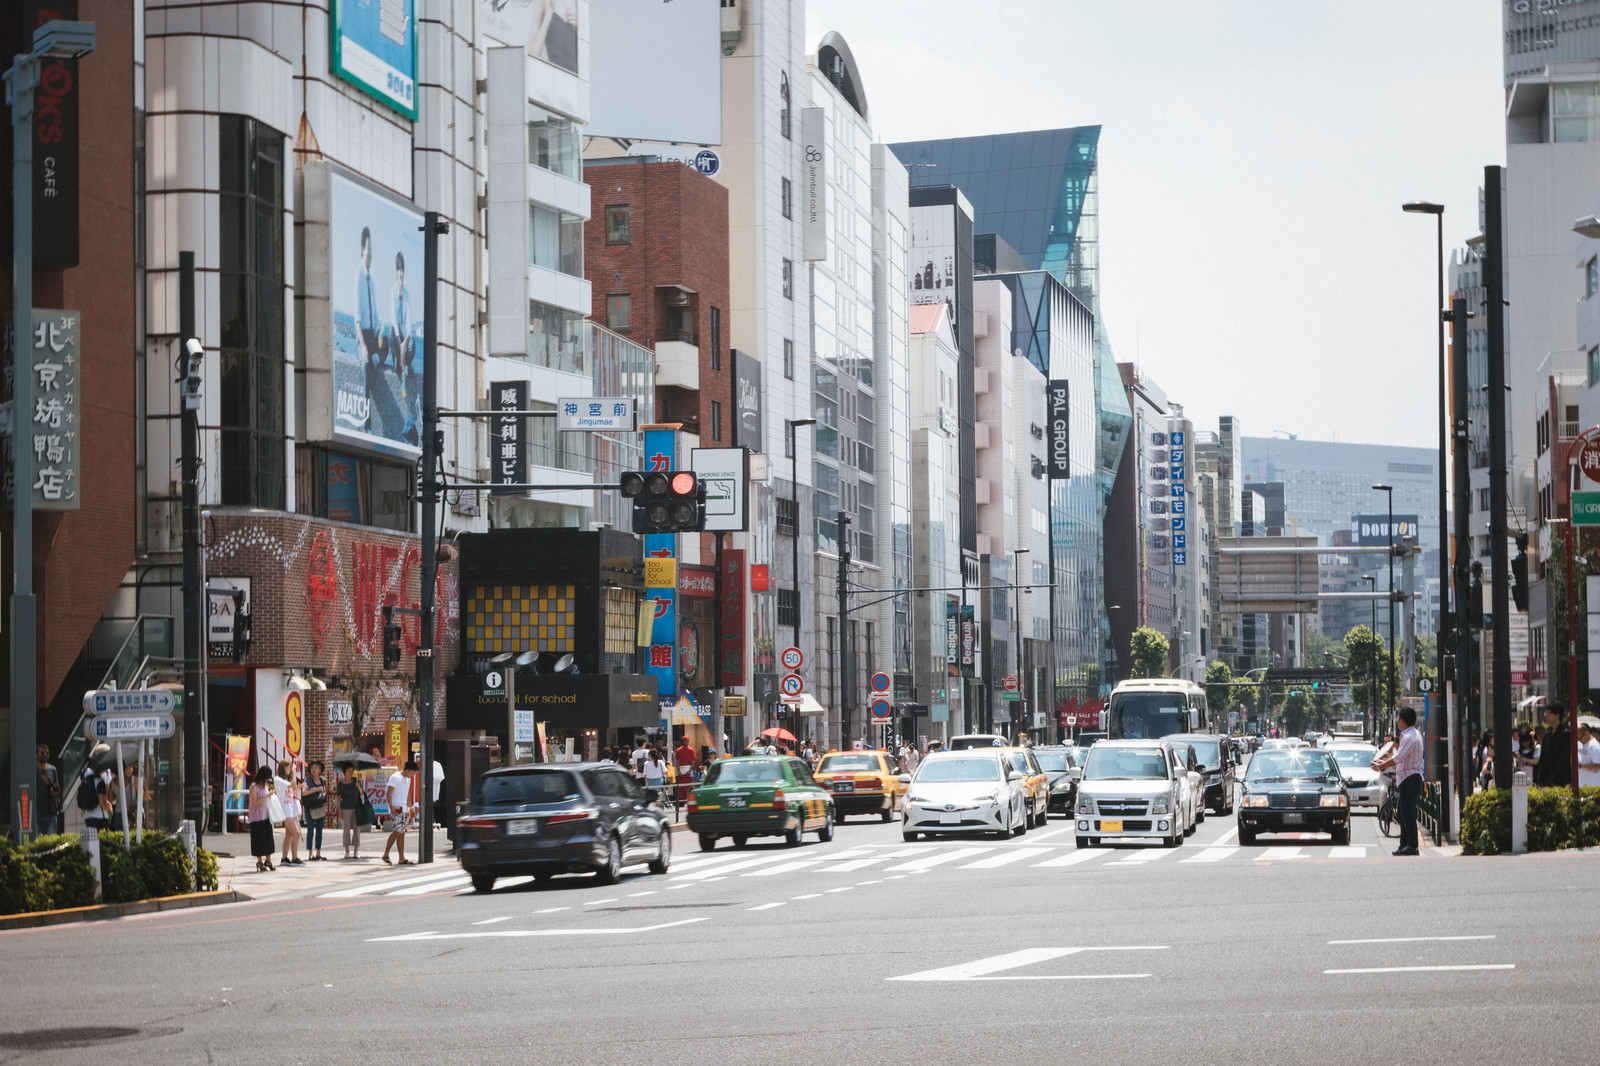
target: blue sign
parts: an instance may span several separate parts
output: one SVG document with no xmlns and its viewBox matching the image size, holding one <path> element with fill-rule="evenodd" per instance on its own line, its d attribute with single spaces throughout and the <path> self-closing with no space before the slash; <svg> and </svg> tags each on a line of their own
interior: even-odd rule
<svg viewBox="0 0 1600 1066">
<path fill-rule="evenodd" d="M 649 589 L 646 595 L 654 604 L 655 613 L 646 672 L 657 678 L 658 696 L 675 697 L 678 689 L 677 652 L 676 591 L 676 587 Z M 644 432 L 644 457 L 641 469 L 667 471 L 676 469 L 677 431 L 673 429 L 649 429 Z M 677 558 L 677 533 L 649 533 L 644 535 L 644 558 Z"/>
<path fill-rule="evenodd" d="M 879 698 L 873 701 L 871 705 L 871 714 L 873 718 L 879 720 L 888 719 L 891 715 L 891 705 L 888 700 Z"/>
<path fill-rule="evenodd" d="M 414 122 L 418 116 L 416 93 L 417 46 L 415 0 L 330 0 L 331 51 L 330 60 L 331 72 L 356 86 Z"/>
<path fill-rule="evenodd" d="M 116 714 L 159 714 L 173 711 L 176 706 L 174 691 L 167 689 L 138 689 L 134 690 L 97 690 L 86 693 L 83 702 L 84 709 L 93 715 Z"/>
<path fill-rule="evenodd" d="M 698 172 L 709 177 L 716 175 L 720 169 L 720 159 L 717 153 L 711 149 L 707 148 L 697 153 L 692 164 Z"/>
</svg>

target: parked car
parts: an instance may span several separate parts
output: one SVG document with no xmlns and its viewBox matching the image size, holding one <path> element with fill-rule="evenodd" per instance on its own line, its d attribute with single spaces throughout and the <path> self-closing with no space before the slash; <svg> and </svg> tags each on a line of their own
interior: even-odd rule
<svg viewBox="0 0 1600 1066">
<path fill-rule="evenodd" d="M 832 751 L 822 757 L 814 774 L 818 783 L 832 793 L 836 820 L 841 823 L 850 814 L 877 814 L 884 823 L 891 820 L 906 787 L 899 779 L 898 767 L 888 753 L 880 750 Z"/>
<path fill-rule="evenodd" d="M 1325 749 L 1335 760 L 1343 777 L 1351 808 L 1370 807 L 1375 810 L 1381 806 L 1388 793 L 1388 778 L 1383 774 L 1371 768 L 1371 763 L 1378 753 L 1376 747 L 1368 744 L 1354 744 L 1344 741 Z"/>
<path fill-rule="evenodd" d="M 538 765 L 497 768 L 478 778 L 458 825 L 457 858 L 478 892 L 490 892 L 498 876 L 533 876 L 539 883 L 566 872 L 593 872 L 602 883 L 615 883 L 624 867 L 645 863 L 653 873 L 666 873 L 671 860 L 671 832 L 668 818 L 635 780 L 615 764 Z"/>
<path fill-rule="evenodd" d="M 1003 750 L 1012 767 L 1022 775 L 1021 786 L 1024 793 L 1024 814 L 1027 828 L 1043 827 L 1047 821 L 1050 801 L 1050 792 L 1048 777 L 1030 749 L 1021 747 L 1011 747 Z"/>
<path fill-rule="evenodd" d="M 1217 814 L 1227 815 L 1233 812 L 1237 770 L 1237 755 L 1231 740 L 1212 734 L 1180 734 L 1166 739 L 1188 743 L 1194 751 L 1204 788 L 1204 804 Z"/>
<path fill-rule="evenodd" d="M 1022 773 L 1013 768 L 1003 749 L 982 748 L 929 754 L 910 778 L 902 819 L 903 840 L 914 841 L 920 833 L 930 836 L 948 833 L 992 833 L 1001 837 L 1026 833 L 1028 826 Z"/>
<path fill-rule="evenodd" d="M 1091 747 L 1079 785 L 1075 813 L 1076 844 L 1081 848 L 1112 840 L 1158 839 L 1167 847 L 1181 845 L 1185 834 L 1185 778 L 1171 752 L 1158 740 L 1104 740 Z"/>
<path fill-rule="evenodd" d="M 713 850 L 721 836 L 731 837 L 735 847 L 743 847 L 752 836 L 782 836 L 790 847 L 801 845 L 805 833 L 815 831 L 823 843 L 834 839 L 835 811 L 833 795 L 816 781 L 803 759 L 787 756 L 758 755 L 723 758 L 711 764 L 703 781 L 691 791 L 685 820 L 690 831 L 696 833 L 701 850 Z"/>
<path fill-rule="evenodd" d="M 1048 812 L 1058 813 L 1071 818 L 1076 796 L 1077 783 L 1081 772 L 1075 748 L 1057 745 L 1046 745 L 1032 747 L 1031 752 L 1045 773 L 1049 790 Z"/>
<path fill-rule="evenodd" d="M 1253 844 L 1259 833 L 1311 831 L 1330 833 L 1335 844 L 1348 845 L 1350 838 L 1350 803 L 1338 762 L 1324 749 L 1266 749 L 1253 757 L 1245 776 L 1238 815 L 1239 842 L 1244 845 Z"/>
</svg>

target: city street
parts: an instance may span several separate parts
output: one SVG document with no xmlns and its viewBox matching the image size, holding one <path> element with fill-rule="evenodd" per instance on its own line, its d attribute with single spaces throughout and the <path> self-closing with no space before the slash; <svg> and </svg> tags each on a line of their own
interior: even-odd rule
<svg viewBox="0 0 1600 1066">
<path fill-rule="evenodd" d="M 452 861 L 346 879 L 341 887 L 210 909 L 0 935 L 0 964 L 11 975 L 0 1061 L 67 1063 L 108 1056 L 118 1062 L 365 1061 L 421 1055 L 439 1062 L 661 1063 L 842 1062 L 1154 1061 L 1269 1062 L 1344 1060 L 1445 1046 L 1545 1063 L 1594 1061 L 1581 1013 L 1590 1007 L 1596 936 L 1583 889 L 1600 876 L 1600 853 L 1469 859 L 1425 846 L 1421 859 L 1393 859 L 1369 816 L 1360 815 L 1350 848 L 1287 837 L 1240 849 L 1232 818 L 1211 816 L 1181 848 L 1075 849 L 1069 822 L 1057 819 L 1019 838 L 902 843 L 898 824 L 846 823 L 830 845 L 765 843 L 700 853 L 681 831 L 669 874 L 630 873 L 615 887 L 567 876 L 544 886 L 510 880 L 489 895 L 474 895 Z"/>
</svg>

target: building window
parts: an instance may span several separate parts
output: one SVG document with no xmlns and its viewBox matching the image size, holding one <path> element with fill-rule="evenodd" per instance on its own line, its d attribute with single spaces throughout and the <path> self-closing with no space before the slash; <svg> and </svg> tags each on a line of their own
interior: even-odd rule
<svg viewBox="0 0 1600 1066">
<path fill-rule="evenodd" d="M 789 82 L 786 72 L 780 72 L 780 84 L 779 88 L 780 106 L 779 122 L 781 135 L 785 139 L 792 139 L 791 130 L 791 98 Z"/>
<path fill-rule="evenodd" d="M 216 388 L 219 402 L 221 503 L 281 510 L 286 505 L 285 410 L 285 359 L 283 135 L 245 116 L 219 116 L 220 373 Z"/>
<path fill-rule="evenodd" d="M 710 312 L 710 368 L 714 371 L 721 370 L 721 313 L 719 308 L 711 307 Z"/>
<path fill-rule="evenodd" d="M 583 278 L 583 221 L 581 217 L 533 203 L 530 207 L 530 261 L 533 265 L 557 271 L 578 278 Z"/>
<path fill-rule="evenodd" d="M 777 622 L 779 626 L 795 627 L 798 622 L 797 602 L 796 589 L 791 587 L 779 587 L 778 592 Z"/>
<path fill-rule="evenodd" d="M 609 294 L 606 301 L 607 321 L 608 328 L 617 333 L 629 333 L 631 329 L 631 294 Z"/>
<path fill-rule="evenodd" d="M 1600 84 L 1590 82 L 1551 86 L 1551 113 L 1553 121 L 1553 140 L 1557 142 L 1582 142 L 1600 140 Z"/>
<path fill-rule="evenodd" d="M 325 449 L 316 445 L 300 445 L 296 452 L 296 505 L 299 512 L 333 520 L 409 532 L 413 512 L 410 495 L 415 469 L 409 465 L 383 462 Z"/>
<path fill-rule="evenodd" d="M 777 496 L 775 500 L 775 531 L 778 535 L 793 536 L 798 527 L 798 522 L 796 514 L 797 506 L 797 500 L 784 496 Z"/>
<path fill-rule="evenodd" d="M 785 257 L 782 261 L 782 295 L 787 299 L 793 300 L 793 261 Z"/>
<path fill-rule="evenodd" d="M 1600 383 L 1600 346 L 1588 348 L 1587 361 L 1588 371 L 1587 378 L 1588 384 L 1592 386 Z"/>
<path fill-rule="evenodd" d="M 630 230 L 630 207 L 626 205 L 610 205 L 605 208 L 606 240 L 607 245 L 626 245 L 631 243 Z"/>
<path fill-rule="evenodd" d="M 722 440 L 722 404 L 717 401 L 710 402 L 711 440 L 718 441 Z"/>
<path fill-rule="evenodd" d="M 1585 267 L 1585 298 L 1593 297 L 1600 289 L 1600 262 L 1595 257 L 1591 257 Z"/>
<path fill-rule="evenodd" d="M 534 118 L 528 123 L 529 139 L 529 159 L 533 165 L 574 180 L 582 181 L 581 140 L 578 125 L 571 120 L 530 105 L 529 109 Z"/>
<path fill-rule="evenodd" d="M 793 219 L 793 208 L 792 181 L 787 178 L 781 178 L 781 208 L 783 217 L 787 219 Z"/>
<path fill-rule="evenodd" d="M 585 316 L 551 305 L 529 300 L 529 325 L 528 358 L 538 365 L 579 374 L 587 372 L 587 348 L 589 335 Z"/>
<path fill-rule="evenodd" d="M 794 348 L 793 341 L 789 339 L 783 339 L 782 366 L 784 379 L 794 380 Z"/>
</svg>

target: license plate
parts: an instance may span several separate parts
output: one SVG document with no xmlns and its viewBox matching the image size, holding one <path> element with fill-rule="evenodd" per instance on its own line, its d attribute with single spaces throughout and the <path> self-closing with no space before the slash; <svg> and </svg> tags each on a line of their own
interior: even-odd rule
<svg viewBox="0 0 1600 1066">
<path fill-rule="evenodd" d="M 959 824 L 961 820 L 961 816 L 959 812 L 940 812 L 939 817 L 940 824 Z"/>
<path fill-rule="evenodd" d="M 728 796 L 726 799 L 726 805 L 730 808 L 743 808 L 747 806 L 747 798 L 743 796 Z"/>
<path fill-rule="evenodd" d="M 1123 832 L 1123 822 L 1120 820 L 1102 820 L 1100 824 L 1101 831 L 1106 832 Z"/>
<path fill-rule="evenodd" d="M 506 825 L 506 832 L 508 836 L 534 835 L 539 832 L 539 823 L 537 819 L 510 820 Z"/>
<path fill-rule="evenodd" d="M 837 780 L 832 783 L 833 790 L 837 792 L 853 792 L 855 789 L 855 781 Z"/>
<path fill-rule="evenodd" d="M 1291 824 L 1296 825 L 1305 823 L 1305 815 L 1300 813 L 1286 813 L 1283 817 L 1284 824 Z"/>
</svg>

